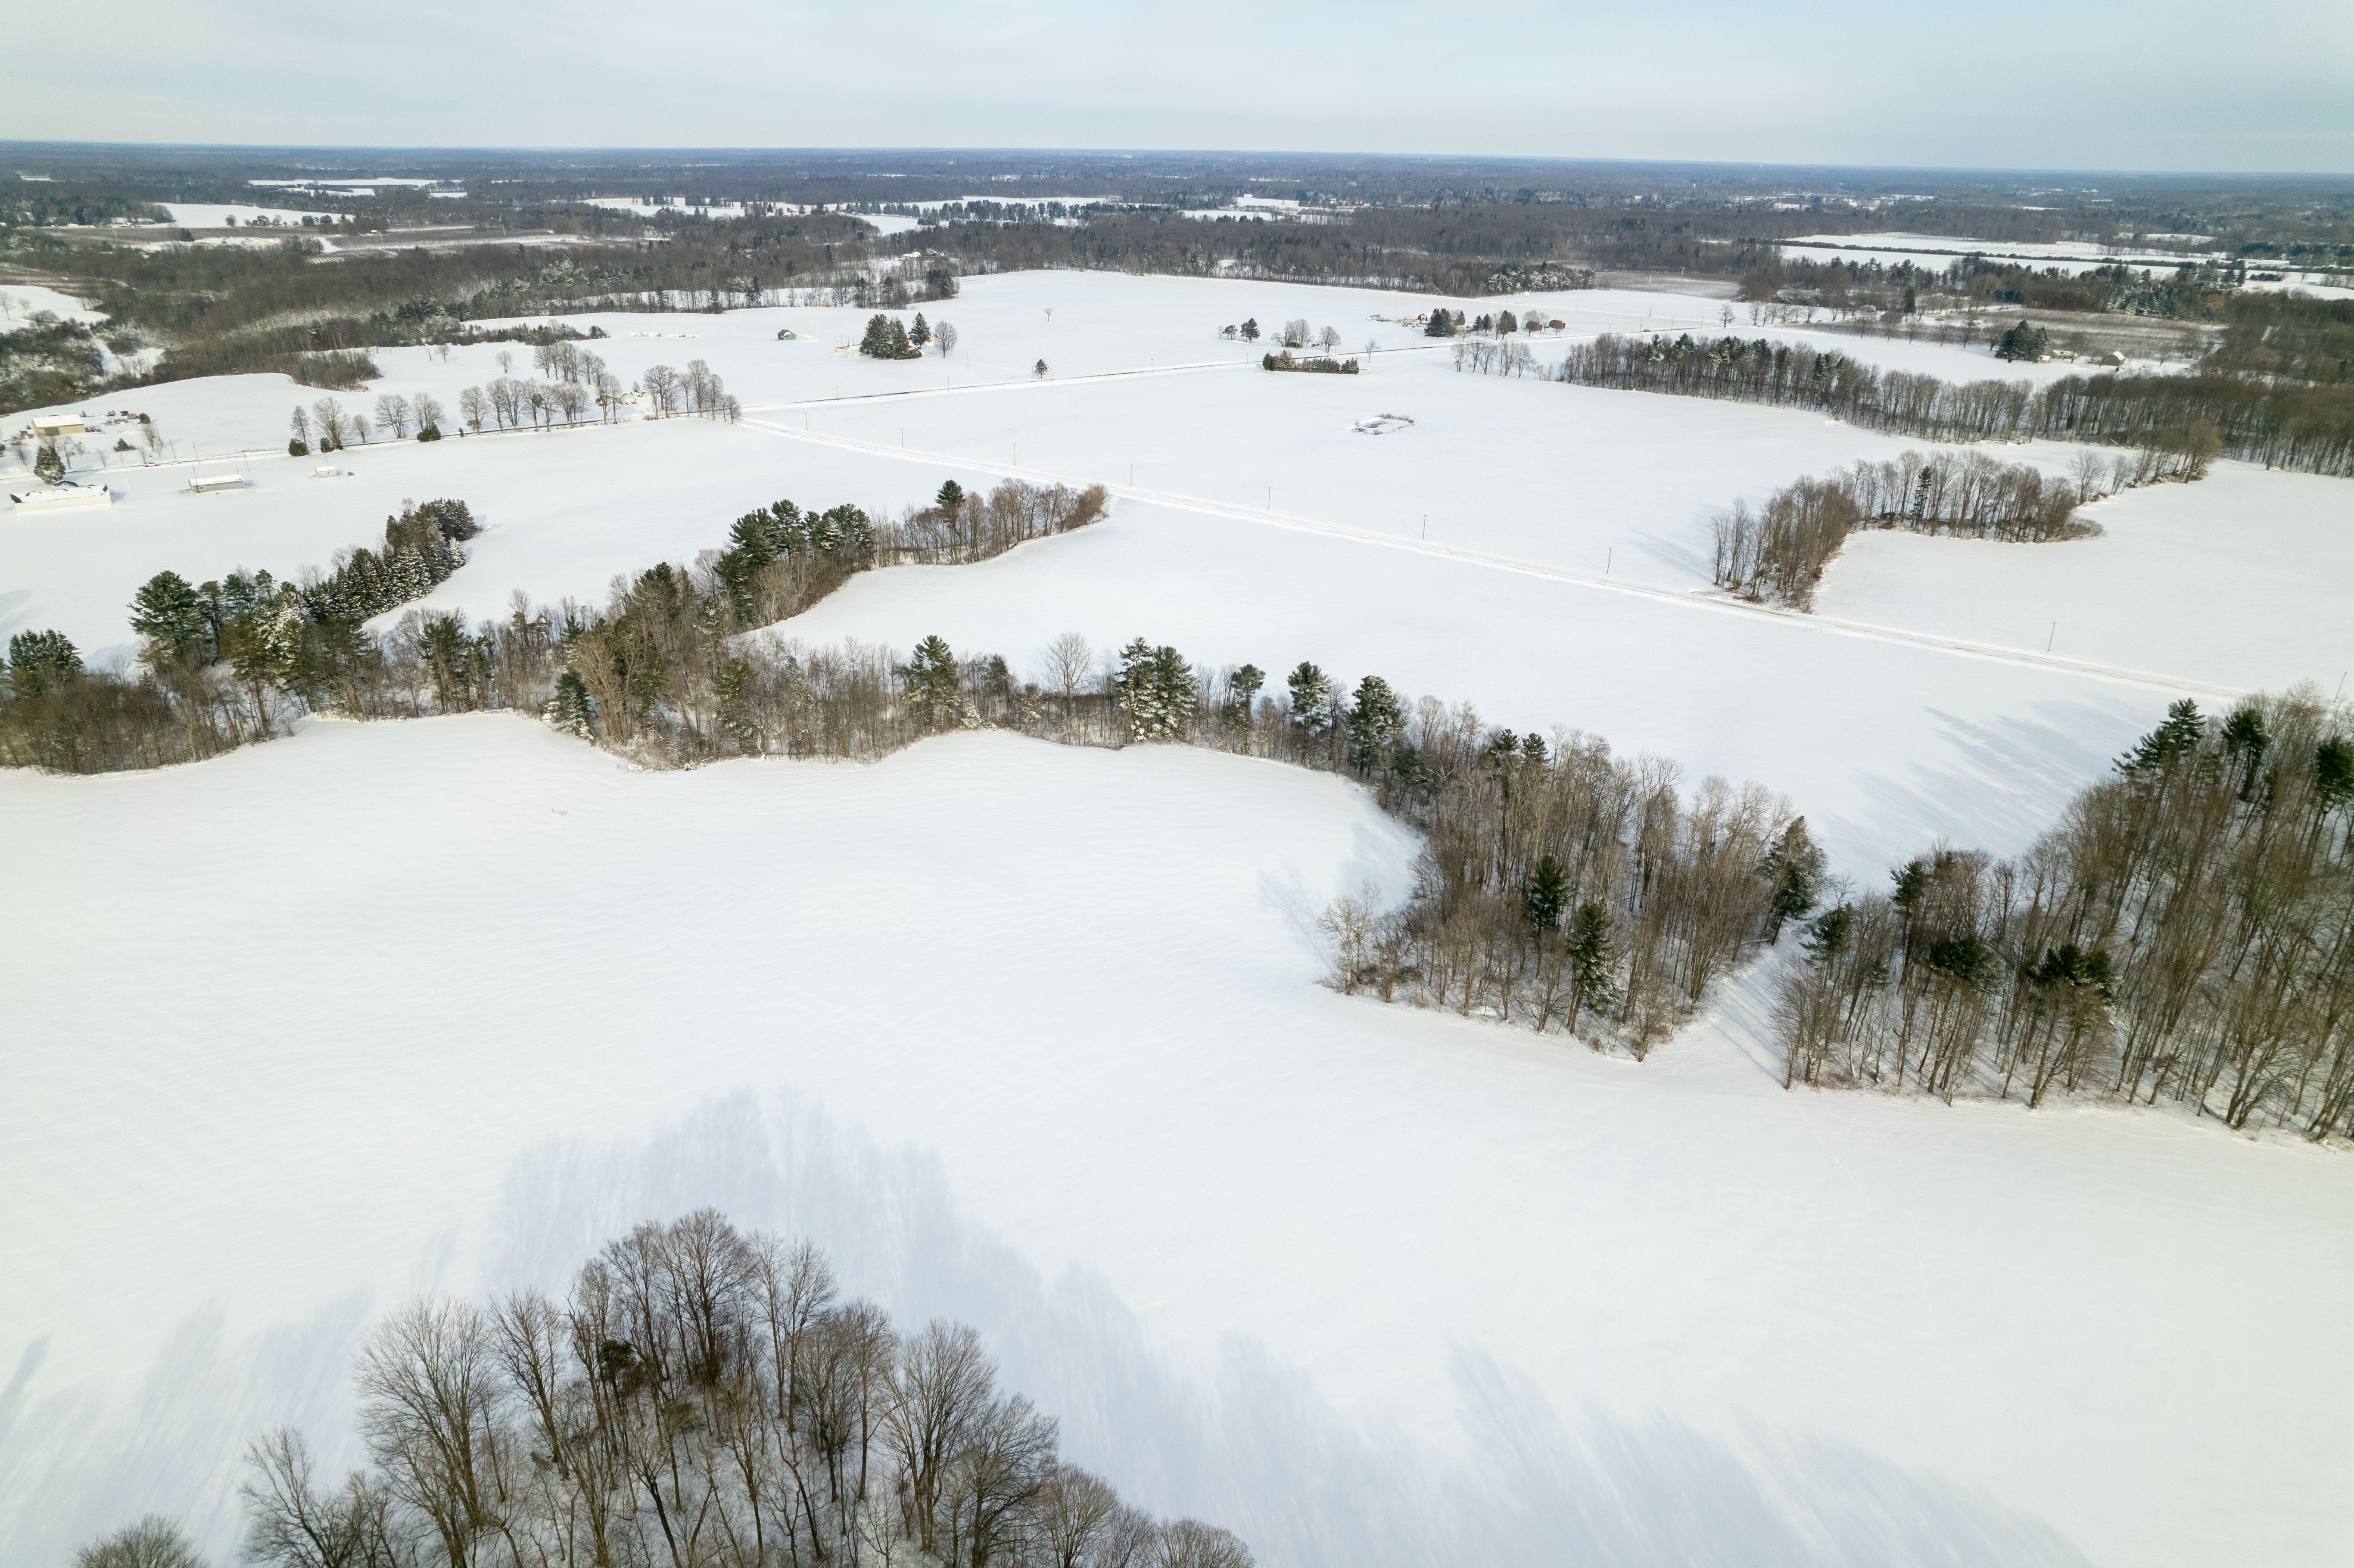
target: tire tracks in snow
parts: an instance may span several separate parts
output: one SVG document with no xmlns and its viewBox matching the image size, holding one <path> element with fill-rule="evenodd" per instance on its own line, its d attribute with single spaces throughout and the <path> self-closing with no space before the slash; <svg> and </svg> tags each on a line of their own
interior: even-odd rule
<svg viewBox="0 0 2354 1568">
<path fill-rule="evenodd" d="M 1748 603 L 1709 589 L 1681 589 L 1630 582 L 1275 511 L 1130 485 L 1106 484 L 1105 489 L 1115 499 L 1326 538 L 1672 606 L 1683 610 L 1764 620 L 1798 632 L 1843 637 L 2184 694 L 2236 700 L 2245 689 L 1962 639 Z M 886 445 L 747 418 L 742 425 L 777 437 L 869 455 L 1026 481 L 1081 487 L 1095 482 L 1026 466 Z M 955 389 L 958 393 L 1053 383 L 996 383 Z M 1095 380 L 1158 374 L 1158 370 L 1112 373 L 1071 380 Z M 938 389 L 879 395 L 885 397 L 956 395 Z M 1236 368 L 1226 361 L 1192 368 Z"/>
</svg>

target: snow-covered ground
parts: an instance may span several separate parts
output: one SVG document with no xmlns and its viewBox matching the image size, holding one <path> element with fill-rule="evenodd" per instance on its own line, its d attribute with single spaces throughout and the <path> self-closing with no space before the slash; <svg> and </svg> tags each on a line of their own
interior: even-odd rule
<svg viewBox="0 0 2354 1568">
<path fill-rule="evenodd" d="M 1758 1044 L 1760 976 L 1647 1065 L 1320 991 L 1313 913 L 1361 879 L 1400 889 L 1412 844 L 1347 784 L 1281 767 L 1181 749 L 1078 752 L 995 736 L 935 741 L 873 768 L 748 763 L 647 776 L 515 718 L 330 725 L 202 767 L 103 780 L 0 776 L 14 857 L 0 937 L 12 966 L 10 1094 L 0 1097 L 0 1340 L 14 1362 L 0 1440 L 0 1535 L 10 1562 L 54 1563 L 70 1542 L 150 1508 L 187 1515 L 225 1558 L 235 1448 L 270 1421 L 347 1432 L 347 1356 L 368 1318 L 415 1291 L 546 1283 L 630 1220 L 705 1203 L 812 1234 L 897 1314 L 965 1316 L 1003 1349 L 1012 1380 L 1064 1417 L 1069 1449 L 1154 1508 L 1200 1511 L 1242 1530 L 1269 1564 L 1465 1562 L 2105 1563 L 2321 1563 L 2337 1540 L 2327 1499 L 2354 1453 L 2327 1396 L 2354 1375 L 2340 1322 L 2354 1304 L 2354 1170 L 2339 1153 L 2106 1107 L 2048 1112 L 1781 1092 Z"/>
<path fill-rule="evenodd" d="M 171 214 L 174 225 L 193 228 L 220 228 L 233 225 L 242 227 L 259 223 L 265 227 L 281 226 L 301 228 L 307 219 L 312 226 L 334 222 L 350 216 L 301 209 L 285 209 L 239 204 L 196 204 L 172 202 L 160 204 Z M 143 225 L 135 228 L 153 228 L 161 226 Z"/>
<path fill-rule="evenodd" d="M 2133 242 L 2105 247 L 2085 241 L 1993 241 L 1963 237 L 1903 232 L 1808 236 L 1783 243 L 1784 254 L 1820 260 L 1841 259 L 1861 263 L 1873 259 L 1891 268 L 1903 260 L 1938 272 L 1967 255 L 1978 254 L 1992 260 L 2015 261 L 2075 275 L 2121 260 L 2135 267 L 2163 270 L 2204 259 L 2207 253 L 2180 254 Z"/>
<path fill-rule="evenodd" d="M 96 325 L 108 320 L 103 312 L 87 307 L 81 299 L 37 285 L 9 283 L 0 286 L 0 334 L 24 330 L 31 324 L 30 318 L 37 313 L 48 312 L 62 321 Z"/>
<path fill-rule="evenodd" d="M 2102 658 L 2139 668 L 2193 671 L 2220 684 L 2280 689 L 2298 680 L 2317 681 L 2327 695 L 2354 662 L 2354 623 L 2342 611 L 2353 579 L 2354 488 L 2346 480 L 2265 471 L 2250 464 L 2223 461 L 2201 482 L 2146 487 L 2099 502 L 2084 514 L 2105 530 L 2095 539 L 2027 548 L 1877 531 L 1854 535 L 1828 571 L 1816 603 L 1820 615 L 1914 629 L 2016 648 L 2051 647 L 2062 655 L 2097 648 Z"/>
<path fill-rule="evenodd" d="M 194 465 L 94 468 L 119 497 L 107 512 L 0 519 L 0 634 L 54 625 L 97 660 L 131 652 L 124 607 L 136 585 L 164 567 L 199 582 L 240 567 L 294 576 L 376 535 L 404 498 L 462 495 L 490 524 L 468 567 L 426 602 L 487 615 L 520 590 L 537 601 L 599 596 L 611 577 L 720 546 L 734 517 L 777 498 L 890 510 L 1006 475 L 1112 486 L 1112 522 L 983 567 L 869 576 L 788 631 L 817 641 L 881 639 L 903 647 L 931 632 L 1026 663 L 1053 635 L 1076 629 L 1104 647 L 1146 633 L 1208 663 L 1320 662 L 1349 679 L 1372 672 L 1527 730 L 1568 726 L 1787 791 L 1867 871 L 1936 835 L 2015 851 L 2171 698 L 2334 679 L 2354 661 L 2354 639 L 2320 597 L 2354 572 L 2340 482 L 2240 471 L 2107 503 L 2113 535 L 2067 546 L 1990 546 L 1873 535 L 1834 568 L 1821 614 L 1802 621 L 1723 604 L 1709 592 L 1709 514 L 1804 475 L 1911 446 L 1806 413 L 1458 373 L 1449 349 L 1397 323 L 1410 301 L 1363 291 L 1051 274 L 975 280 L 953 310 L 972 353 L 893 365 L 832 351 L 860 313 L 815 309 L 584 318 L 614 334 L 592 344 L 623 376 L 705 357 L 752 407 L 741 427 L 690 420 L 351 448 L 330 482 L 279 451 L 240 460 L 252 489 L 196 498 L 180 493 Z M 239 438 L 282 442 L 288 409 L 320 395 L 272 376 L 143 387 L 135 397 L 179 455 Z M 1352 326 L 1386 344 L 1360 376 L 1267 376 L 1215 327 L 1244 314 L 1273 326 L 1295 314 Z M 380 351 L 385 389 L 441 396 L 531 365 L 527 347 Z M 1710 302 L 1578 293 L 1532 302 L 1609 320 Z M 1988 362 L 1935 344 L 1844 337 L 1833 342 L 1925 366 Z M 1813 687 L 1850 694 L 1805 726 L 1764 694 Z M 2231 560 L 2245 591 L 2218 595 L 2185 546 Z M 2062 472 L 2076 449 L 2036 443 L 1999 453 Z M 2127 520 L 2143 517 L 2178 545 L 2154 553 Z M 1376 436 L 1357 428 L 1376 413 L 1410 418 Z"/>
<path fill-rule="evenodd" d="M 192 1515 L 225 1558 L 234 1449 L 272 1419 L 343 1432 L 353 1336 L 407 1291 L 552 1279 L 617 1225 L 704 1202 L 812 1232 L 897 1312 L 977 1319 L 1088 1462 L 1156 1508 L 1199 1510 L 1242 1529 L 1267 1562 L 2313 1563 L 2335 1544 L 2321 1500 L 2354 1452 L 2325 1397 L 2354 1371 L 2335 1325 L 2354 1304 L 2354 1179 L 2341 1154 L 2107 1107 L 2041 1112 L 1783 1094 L 1766 1068 L 1762 970 L 1643 1067 L 1317 990 L 1314 913 L 1360 880 L 1404 888 L 1410 838 L 1336 779 L 1193 751 L 1072 752 L 996 736 L 934 741 L 870 768 L 752 763 L 644 775 L 517 718 L 310 725 L 294 739 L 155 776 L 0 779 L 11 1001 L 0 1059 L 0 1560 L 36 1562 L 149 1507 Z M 735 515 L 778 498 L 888 509 L 1007 475 L 1111 485 L 1110 519 L 980 566 L 868 573 L 781 633 L 1002 652 L 1026 673 L 1055 634 L 1170 641 L 1198 662 L 1378 674 L 1526 730 L 1568 726 L 1787 792 L 1859 881 L 1935 838 L 2013 852 L 2175 697 L 2337 680 L 2354 654 L 2337 586 L 2354 577 L 2344 482 L 2237 466 L 2103 503 L 2101 538 L 2038 547 L 1867 535 L 1834 562 L 1814 618 L 1731 605 L 1707 591 L 1710 511 L 1904 444 L 1800 413 L 1463 374 L 1405 318 L 1437 302 L 1354 291 L 1051 272 L 968 281 L 956 358 L 883 365 L 845 353 L 866 313 L 824 309 L 569 318 L 624 379 L 703 357 L 750 407 L 737 427 L 691 419 L 351 448 L 331 481 L 283 452 L 288 409 L 322 395 L 273 376 L 176 383 L 124 394 L 192 463 L 91 468 L 119 496 L 103 513 L 0 517 L 0 634 L 56 625 L 96 660 L 129 652 L 124 604 L 149 575 L 323 566 L 410 498 L 464 496 L 488 527 L 430 604 L 495 614 L 516 588 L 546 602 L 721 543 Z M 1719 331 L 1714 300 L 1601 291 L 1480 302 L 1599 330 Z M 1364 375 L 1267 376 L 1220 325 L 1335 324 Z M 382 390 L 454 400 L 528 347 L 377 351 Z M 1816 333 L 1823 347 L 1961 378 L 1989 373 L 1982 353 Z M 249 491 L 176 494 L 240 447 Z M 2075 449 L 2032 444 L 1997 454 L 2063 471 Z"/>
</svg>

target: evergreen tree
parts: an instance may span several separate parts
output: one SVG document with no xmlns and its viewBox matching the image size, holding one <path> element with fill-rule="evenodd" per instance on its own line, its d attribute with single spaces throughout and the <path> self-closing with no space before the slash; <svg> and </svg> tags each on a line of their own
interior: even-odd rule
<svg viewBox="0 0 2354 1568">
<path fill-rule="evenodd" d="M 1842 904 L 1827 911 L 1808 925 L 1800 945 L 1808 961 L 1819 969 L 1828 968 L 1845 950 L 1852 933 L 1853 911 L 1850 906 Z"/>
<path fill-rule="evenodd" d="M 1252 723 L 1257 697 L 1265 685 L 1266 674 L 1254 664 L 1246 663 L 1234 671 L 1229 679 L 1229 686 L 1233 698 L 1228 715 L 1231 720 L 1236 720 L 1246 727 Z"/>
<path fill-rule="evenodd" d="M 1288 677 L 1292 725 L 1304 739 L 1322 736 L 1331 727 L 1331 684 L 1328 676 L 1311 662 L 1303 661 Z"/>
<path fill-rule="evenodd" d="M 1784 921 L 1802 916 L 1818 900 L 1818 885 L 1823 866 L 1823 854 L 1811 840 L 1803 817 L 1795 818 L 1766 857 L 1763 874 L 1773 889 L 1768 903 L 1768 942 L 1777 942 Z"/>
<path fill-rule="evenodd" d="M 576 671 L 567 670 L 557 680 L 554 693 L 543 710 L 544 721 L 557 731 L 582 738 L 591 738 L 594 705 L 582 678 Z"/>
<path fill-rule="evenodd" d="M 2327 810 L 2354 796 L 2354 747 L 2342 738 L 2333 737 L 2319 742 L 2316 749 L 2316 790 L 2323 810 Z"/>
<path fill-rule="evenodd" d="M 1432 310 L 1425 334 L 1435 337 L 1445 337 L 1456 334 L 1455 318 L 1445 307 Z"/>
<path fill-rule="evenodd" d="M 1362 778 L 1369 774 L 1381 761 L 1383 753 L 1404 726 L 1404 712 L 1394 690 L 1381 677 L 1370 675 L 1362 678 L 1347 719 L 1351 766 Z"/>
<path fill-rule="evenodd" d="M 965 497 L 965 493 L 957 482 L 950 480 L 943 482 L 937 494 L 935 503 L 938 509 L 944 513 L 953 514 L 960 508 Z"/>
<path fill-rule="evenodd" d="M 913 345 L 904 326 L 896 320 L 888 323 L 887 342 L 883 357 L 899 360 L 920 357 L 920 349 Z"/>
<path fill-rule="evenodd" d="M 751 719 L 747 697 L 751 685 L 753 668 L 749 662 L 738 656 L 724 662 L 714 679 L 714 693 L 718 704 L 717 723 L 722 731 L 735 739 L 746 753 L 757 755 L 764 750 L 764 737 L 758 725 Z"/>
<path fill-rule="evenodd" d="M 166 662 L 205 662 L 210 652 L 206 646 L 208 626 L 202 603 L 196 590 L 175 573 L 164 570 L 142 586 L 130 607 L 132 630 L 147 639 Z"/>
<path fill-rule="evenodd" d="M 930 330 L 922 313 L 918 312 L 915 316 L 913 324 L 907 334 L 908 343 L 920 352 L 921 348 L 930 341 Z"/>
<path fill-rule="evenodd" d="M 1244 342 L 1255 342 L 1261 336 L 1261 331 L 1254 317 L 1246 320 L 1239 330 Z"/>
<path fill-rule="evenodd" d="M 1524 891 L 1523 906 L 1525 916 L 1532 927 L 1541 933 L 1556 929 L 1567 905 L 1570 890 L 1564 869 L 1554 856 L 1548 853 L 1541 858 Z"/>
<path fill-rule="evenodd" d="M 1152 647 L 1140 636 L 1120 651 L 1121 668 L 1114 679 L 1115 700 L 1129 720 L 1137 739 L 1143 741 L 1173 741 L 1186 739 L 1191 732 L 1197 686 L 1190 665 L 1170 646 Z"/>
<path fill-rule="evenodd" d="M 2169 705 L 2166 719 L 2115 764 L 2117 772 L 2132 777 L 2168 773 L 2179 759 L 2195 747 L 2204 733 L 2204 722 L 2194 702 L 2184 698 Z"/>
<path fill-rule="evenodd" d="M 1049 367 L 1044 359 L 1041 358 L 1036 361 L 1034 369 L 1034 374 L 1040 378 L 1044 378 L 1049 373 Z"/>
<path fill-rule="evenodd" d="M 55 486 L 60 483 L 65 476 L 64 465 L 54 440 L 48 440 L 40 443 L 35 458 L 34 471 L 37 478 L 45 484 Z"/>
<path fill-rule="evenodd" d="M 76 647 L 62 632 L 53 630 L 16 633 L 9 641 L 8 664 L 13 694 L 19 699 L 32 698 L 65 690 L 78 680 L 84 667 Z"/>
<path fill-rule="evenodd" d="M 2033 326 L 2022 320 L 2008 330 L 2001 338 L 1996 351 L 1996 357 L 2005 361 L 2038 361 L 2048 352 L 2049 334 L 2043 328 Z"/>
<path fill-rule="evenodd" d="M 958 668 L 949 646 L 938 635 L 928 635 L 918 643 L 905 674 L 906 691 L 911 705 L 925 716 L 928 727 L 936 727 L 961 716 L 962 698 Z"/>
<path fill-rule="evenodd" d="M 890 357 L 890 332 L 893 324 L 885 314 L 877 313 L 871 317 L 865 328 L 859 351 L 862 355 L 873 357 Z"/>
<path fill-rule="evenodd" d="M 1567 1027 L 1574 1033 L 1581 1010 L 1606 1012 L 1618 1000 L 1612 971 L 1616 958 L 1614 938 L 1607 912 L 1597 903 L 1589 901 L 1579 906 L 1574 918 L 1569 945 L 1572 992 L 1567 1015 Z"/>
</svg>

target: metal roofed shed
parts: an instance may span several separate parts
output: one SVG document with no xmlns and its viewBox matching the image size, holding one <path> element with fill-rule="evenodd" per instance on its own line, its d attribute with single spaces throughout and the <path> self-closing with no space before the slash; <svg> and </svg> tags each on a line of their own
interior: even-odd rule
<svg viewBox="0 0 2354 1568">
<path fill-rule="evenodd" d="M 236 472 L 193 474 L 186 488 L 186 493 L 204 493 L 244 489 L 247 485 L 245 475 Z"/>
<path fill-rule="evenodd" d="M 108 506 L 111 503 L 111 493 L 103 485 L 86 486 L 69 482 L 10 494 L 14 513 L 48 512 Z"/>
</svg>

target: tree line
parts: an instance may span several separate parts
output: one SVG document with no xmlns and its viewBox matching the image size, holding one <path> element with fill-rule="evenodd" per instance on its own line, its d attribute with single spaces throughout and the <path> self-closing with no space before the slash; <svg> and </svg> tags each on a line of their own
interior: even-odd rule
<svg viewBox="0 0 2354 1568">
<path fill-rule="evenodd" d="M 2025 1100 L 2032 1107 L 2056 1093 L 2152 1104 L 2162 1097 L 2236 1128 L 2294 1125 L 2312 1139 L 2354 1134 L 2354 713 L 2308 690 L 2246 702 L 2218 720 L 2180 701 L 2023 856 L 2006 862 L 1942 844 L 1892 872 L 1887 890 L 1841 894 L 1805 927 L 1802 962 L 1789 969 L 1779 992 L 1777 1024 L 1788 1083 Z"/>
<path fill-rule="evenodd" d="M 598 713 L 600 737 L 681 765 L 725 753 L 716 688 L 731 663 L 730 642 L 741 632 L 799 614 L 858 571 L 898 564 L 965 564 L 1087 524 L 1104 514 L 1106 492 L 1005 482 L 982 496 L 946 483 L 933 503 L 877 523 L 854 505 L 806 511 L 786 500 L 737 520 L 726 548 L 706 552 L 701 567 L 663 564 L 631 579 L 603 605 L 514 606 L 499 620 L 413 611 L 384 636 L 368 633 L 363 623 L 423 597 L 459 568 L 478 526 L 463 501 L 430 500 L 387 520 L 382 546 L 351 551 L 329 572 L 292 583 L 263 570 L 194 586 L 167 570 L 140 587 L 130 611 L 143 651 L 132 673 L 87 670 L 69 640 L 56 630 L 18 633 L 0 699 L 0 764 L 96 773 L 195 761 L 278 734 L 306 710 L 373 719 L 490 709 Z M 808 711 L 829 713 L 864 689 L 864 658 L 817 659 Z M 843 755 L 872 754 L 863 736 Z"/>
<path fill-rule="evenodd" d="M 1712 518 L 1713 583 L 1745 599 L 1808 610 L 1828 564 L 1853 531 L 1870 526 L 2011 542 L 2040 543 L 2092 536 L 2099 526 L 2074 515 L 2077 507 L 2109 493 L 2099 488 L 2105 478 L 2112 490 L 2133 484 L 2148 454 L 2104 461 L 2094 452 L 2079 454 L 2073 482 L 2046 476 L 2030 464 L 2005 464 L 1975 450 L 1952 459 L 1932 460 L 1914 450 L 1878 463 L 1864 461 L 1819 479 L 1806 476 L 1775 492 L 1753 513 L 1744 499 Z"/>
<path fill-rule="evenodd" d="M 809 1243 L 742 1231 L 706 1207 L 669 1224 L 642 1224 L 581 1266 L 560 1298 L 525 1288 L 482 1301 L 421 1298 L 378 1321 L 361 1346 L 352 1375 L 367 1463 L 339 1480 L 323 1471 L 300 1431 L 273 1427 L 248 1446 L 240 1486 L 244 1562 L 270 1568 L 599 1568 L 625 1563 L 688 1568 L 802 1568 L 802 1564 L 951 1564 L 958 1568 L 1251 1568 L 1252 1553 L 1233 1532 L 1189 1518 L 1162 1521 L 1123 1501 L 1109 1482 L 1061 1459 L 1057 1421 L 1001 1384 L 997 1362 L 973 1328 L 941 1319 L 903 1330 L 875 1302 L 845 1296 L 822 1254 Z M 182 1568 L 196 1561 L 169 1520 L 149 1519 L 82 1551 L 86 1568 Z"/>
<path fill-rule="evenodd" d="M 2306 386 L 2220 371 L 2165 376 L 2126 373 L 2064 376 L 2037 389 L 2027 383 L 1984 380 L 1956 384 L 1926 374 L 1879 369 L 1809 345 L 1728 337 L 1695 340 L 1687 333 L 1673 342 L 1609 334 L 1570 346 L 1553 378 L 1574 385 L 1711 397 L 1816 409 L 1866 429 L 1941 441 L 2041 439 L 2138 448 L 2169 462 L 2192 463 L 2219 453 L 2274 467 L 2340 476 L 2354 475 L 2354 388 Z"/>
</svg>

